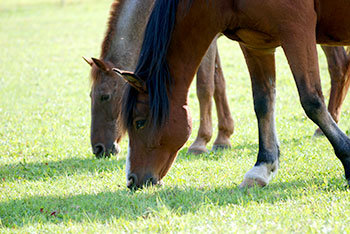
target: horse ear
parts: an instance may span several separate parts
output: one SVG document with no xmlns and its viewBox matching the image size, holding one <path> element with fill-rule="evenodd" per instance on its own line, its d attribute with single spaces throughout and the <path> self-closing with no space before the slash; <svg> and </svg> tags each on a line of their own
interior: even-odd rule
<svg viewBox="0 0 350 234">
<path fill-rule="evenodd" d="M 85 61 L 91 66 L 92 66 L 94 62 L 93 61 L 92 59 L 87 58 L 83 56 L 82 58 L 85 60 L 83 61 Z"/>
<path fill-rule="evenodd" d="M 116 68 L 111 69 L 119 75 L 123 77 L 126 82 L 127 82 L 134 88 L 138 91 L 142 93 L 147 93 L 147 89 L 146 82 L 139 77 L 139 76 L 132 72 L 120 70 Z"/>
<path fill-rule="evenodd" d="M 107 71 L 109 70 L 107 65 L 101 60 L 96 58 L 91 58 L 93 62 L 97 67 L 103 71 Z"/>
</svg>

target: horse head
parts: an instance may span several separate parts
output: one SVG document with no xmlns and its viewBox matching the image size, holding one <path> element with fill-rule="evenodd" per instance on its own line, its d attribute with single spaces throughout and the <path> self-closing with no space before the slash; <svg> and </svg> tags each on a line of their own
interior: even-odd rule
<svg viewBox="0 0 350 234">
<path fill-rule="evenodd" d="M 120 114 L 120 103 L 125 84 L 125 82 L 111 69 L 115 66 L 110 62 L 94 58 L 89 59 L 83 58 L 91 67 L 91 72 L 92 84 L 90 96 L 91 98 L 91 140 L 92 150 L 96 157 L 106 157 L 117 154 L 119 152 L 120 148 L 118 144 L 120 141 L 124 132 L 118 123 L 119 123 L 118 118 Z"/>
<path fill-rule="evenodd" d="M 153 184 L 160 184 L 162 179 L 168 171 L 177 155 L 178 150 L 182 147 L 187 140 L 191 132 L 191 120 L 187 105 L 177 105 L 177 100 L 170 97 L 171 107 L 168 118 L 167 117 L 163 124 L 157 124 L 157 119 L 159 116 L 153 116 L 154 108 L 151 104 L 150 98 L 151 90 L 144 80 L 134 73 L 117 69 L 113 69 L 115 72 L 123 77 L 129 85 L 123 99 L 123 112 L 121 116 L 124 127 L 128 130 L 129 140 L 128 154 L 126 161 L 126 170 L 127 186 L 131 189 L 140 188 L 144 185 Z M 162 112 L 159 108 L 157 111 Z"/>
</svg>

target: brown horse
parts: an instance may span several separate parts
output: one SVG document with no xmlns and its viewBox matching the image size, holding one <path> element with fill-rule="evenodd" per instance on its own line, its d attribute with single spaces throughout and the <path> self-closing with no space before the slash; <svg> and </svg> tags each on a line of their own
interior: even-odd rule
<svg viewBox="0 0 350 234">
<path fill-rule="evenodd" d="M 91 97 L 91 143 L 94 154 L 98 157 L 108 156 L 119 152 L 119 143 L 124 133 L 119 123 L 118 117 L 120 113 L 120 100 L 124 92 L 125 81 L 110 70 L 116 66 L 125 69 L 134 69 L 136 65 L 139 53 L 142 43 L 142 38 L 150 12 L 153 6 L 154 0 L 143 1 L 126 0 L 122 1 L 116 1 L 112 4 L 108 27 L 102 46 L 102 51 L 100 59 L 83 59 L 91 65 L 91 76 L 92 80 Z M 230 147 L 230 136 L 232 135 L 234 127 L 226 96 L 225 83 L 215 39 L 205 55 L 197 73 L 197 94 L 200 106 L 200 125 L 196 139 L 189 149 L 189 153 L 202 153 L 207 151 L 206 145 L 209 141 L 212 135 L 212 121 L 211 117 L 212 101 L 213 95 L 215 100 L 218 119 L 218 134 L 213 146 L 214 150 Z"/>
<path fill-rule="evenodd" d="M 92 66 L 91 75 L 92 79 L 91 102 L 91 141 L 93 152 L 98 158 L 119 152 L 119 143 L 123 134 L 117 121 L 120 111 L 120 100 L 123 94 L 125 81 L 110 72 L 111 67 L 117 66 L 123 69 L 134 69 L 136 65 L 138 54 L 142 41 L 142 35 L 151 9 L 154 1 L 138 1 L 124 0 L 113 3 L 106 35 L 102 48 L 102 53 L 100 59 L 84 59 Z M 228 105 L 225 88 L 225 82 L 215 41 L 214 40 L 202 61 L 197 73 L 197 92 L 200 108 L 200 125 L 196 139 L 189 148 L 189 152 L 199 154 L 207 151 L 206 145 L 212 137 L 212 121 L 211 117 L 212 97 L 215 101 L 218 119 L 218 134 L 213 146 L 213 150 L 231 147 L 229 138 L 233 131 L 233 122 Z M 349 81 L 345 75 L 348 62 L 348 58 L 343 47 L 330 47 L 322 46 L 327 58 L 329 70 L 332 82 L 332 86 L 328 109 L 335 121 L 339 121 L 341 105 L 347 92 Z M 323 134 L 319 129 L 314 135 Z M 128 22 L 128 27 L 124 26 L 125 22 Z"/>
<path fill-rule="evenodd" d="M 328 106 L 328 110 L 335 122 L 338 123 L 340 119 L 341 111 L 342 104 L 345 98 L 349 88 L 350 82 L 350 47 L 347 47 L 347 51 L 342 47 L 337 47 L 321 46 L 326 56 L 328 65 L 328 70 L 330 75 L 331 81 L 331 89 L 329 101 Z M 322 131 L 318 128 L 315 132 L 314 136 L 318 136 L 323 135 Z"/>
<path fill-rule="evenodd" d="M 350 1 L 338 0 L 297 0 L 293 1 L 279 0 L 258 1 L 248 0 L 157 0 L 148 22 L 138 64 L 134 73 L 115 69 L 114 71 L 125 78 L 130 85 L 123 98 L 123 107 L 122 112 L 123 124 L 127 129 L 129 137 L 129 151 L 127 161 L 127 186 L 131 188 L 140 187 L 147 183 L 156 184 L 164 177 L 171 166 L 179 150 L 189 137 L 191 130 L 191 118 L 188 106 L 188 93 L 190 85 L 203 56 L 215 36 L 221 32 L 231 39 L 240 42 L 251 77 L 254 102 L 254 107 L 258 122 L 259 134 L 259 151 L 256 164 L 245 174 L 241 187 L 256 185 L 266 186 L 279 167 L 279 145 L 275 129 L 274 107 L 275 101 L 275 64 L 274 53 L 276 47 L 282 46 L 291 68 L 299 93 L 301 103 L 308 117 L 319 126 L 332 145 L 336 155 L 344 166 L 346 179 L 350 185 L 350 139 L 340 130 L 327 110 L 322 93 L 318 65 L 316 43 L 331 45 L 342 45 L 350 43 L 350 18 L 346 17 L 350 9 Z"/>
</svg>

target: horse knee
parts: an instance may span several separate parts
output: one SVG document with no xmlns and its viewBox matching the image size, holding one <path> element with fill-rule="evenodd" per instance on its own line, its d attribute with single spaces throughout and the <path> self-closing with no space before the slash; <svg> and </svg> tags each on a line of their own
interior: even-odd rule
<svg viewBox="0 0 350 234">
<path fill-rule="evenodd" d="M 198 137 L 205 141 L 205 142 L 209 142 L 212 136 L 212 128 L 207 126 L 201 126 L 201 127 L 198 132 Z"/>
</svg>

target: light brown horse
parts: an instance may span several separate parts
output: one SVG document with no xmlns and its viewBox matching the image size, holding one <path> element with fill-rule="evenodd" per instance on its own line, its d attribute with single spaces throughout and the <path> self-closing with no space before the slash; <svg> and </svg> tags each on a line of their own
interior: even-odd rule
<svg viewBox="0 0 350 234">
<path fill-rule="evenodd" d="M 127 162 L 127 187 L 134 188 L 149 183 L 156 184 L 164 177 L 171 166 L 179 150 L 189 137 L 191 130 L 191 118 L 188 106 L 188 93 L 190 85 L 203 56 L 215 36 L 221 32 L 231 39 L 240 42 L 247 63 L 251 78 L 254 102 L 254 107 L 258 122 L 259 134 L 259 151 L 256 164 L 245 175 L 241 187 L 256 185 L 266 186 L 279 167 L 279 145 L 275 129 L 274 107 L 275 101 L 275 65 L 274 52 L 276 47 L 282 46 L 291 68 L 299 93 L 301 103 L 308 117 L 319 126 L 332 145 L 337 156 L 344 166 L 346 179 L 350 185 L 350 140 L 338 127 L 326 108 L 321 88 L 317 56 L 316 43 L 331 45 L 342 45 L 350 43 L 350 18 L 348 14 L 350 7 L 350 1 L 338 0 L 269 0 L 265 1 L 243 0 L 157 0 L 149 20 L 135 73 L 114 69 L 116 73 L 123 76 L 130 85 L 123 98 L 122 118 L 129 135 L 129 152 Z"/>
<path fill-rule="evenodd" d="M 321 46 L 326 56 L 328 65 L 328 70 L 330 75 L 331 81 L 331 89 L 329 101 L 328 106 L 328 110 L 335 122 L 338 123 L 340 119 L 342 105 L 345 98 L 349 89 L 350 81 L 350 47 L 347 47 L 347 51 L 342 47 L 337 47 Z M 318 128 L 315 132 L 314 136 L 318 136 L 323 135 L 322 131 Z"/>
<path fill-rule="evenodd" d="M 97 158 L 117 153 L 120 148 L 119 143 L 123 134 L 117 121 L 120 111 L 120 100 L 123 94 L 125 81 L 110 72 L 111 67 L 117 66 L 123 69 L 130 70 L 135 68 L 145 25 L 154 1 L 117 0 L 112 5 L 107 32 L 102 47 L 101 59 L 84 59 L 92 66 L 91 75 L 92 79 L 91 102 L 91 143 L 93 151 Z M 215 41 L 214 40 L 202 61 L 197 73 L 197 92 L 200 108 L 200 124 L 196 139 L 189 148 L 189 153 L 203 153 L 207 151 L 206 146 L 212 136 L 212 122 L 211 113 L 213 96 L 216 105 L 218 120 L 218 134 L 212 149 L 230 148 L 230 136 L 233 132 L 233 121 L 230 113 L 226 95 L 225 82 Z M 349 59 L 342 47 L 330 47 L 322 46 L 327 58 L 329 71 L 331 76 L 332 86 L 328 109 L 335 121 L 339 121 L 341 105 L 347 92 L 349 80 L 345 75 Z M 318 129 L 314 135 L 319 135 L 323 133 Z M 128 22 L 127 27 L 124 22 Z"/>
<path fill-rule="evenodd" d="M 102 46 L 102 50 L 100 59 L 93 58 L 91 59 L 84 58 L 87 63 L 91 65 L 91 76 L 92 80 L 91 97 L 91 143 L 93 151 L 97 158 L 113 154 L 118 153 L 120 149 L 119 144 L 124 132 L 120 126 L 118 118 L 120 111 L 120 100 L 123 95 L 126 82 L 110 70 L 117 66 L 123 69 L 134 69 L 136 65 L 143 38 L 142 36 L 144 32 L 148 18 L 154 2 L 154 0 L 117 0 L 112 4 L 108 27 Z M 218 120 L 218 134 L 216 139 L 213 144 L 213 150 L 231 147 L 230 138 L 234 129 L 233 120 L 230 112 L 226 95 L 225 82 L 216 45 L 216 40 L 215 38 L 202 61 L 197 73 L 197 94 L 200 106 L 200 125 L 196 140 L 189 148 L 188 152 L 197 154 L 207 152 L 206 146 L 212 136 L 212 121 L 211 117 L 212 101 L 214 95 L 217 112 Z"/>
</svg>

